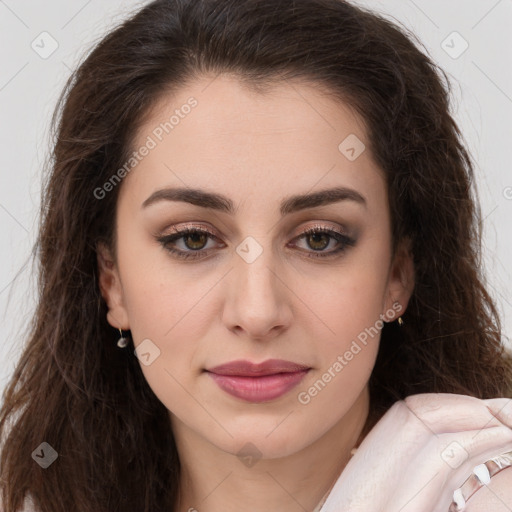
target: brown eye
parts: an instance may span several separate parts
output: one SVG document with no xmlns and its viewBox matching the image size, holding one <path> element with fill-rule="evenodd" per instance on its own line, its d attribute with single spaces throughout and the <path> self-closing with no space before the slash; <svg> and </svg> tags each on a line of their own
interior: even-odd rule
<svg viewBox="0 0 512 512">
<path fill-rule="evenodd" d="M 208 235 L 203 232 L 195 231 L 196 232 L 191 232 L 183 236 L 184 243 L 189 249 L 194 250 L 198 250 L 203 249 L 206 244 L 208 239 Z"/>
<path fill-rule="evenodd" d="M 353 239 L 341 233 L 331 229 L 325 228 L 315 227 L 306 231 L 296 239 L 300 240 L 305 239 L 307 246 L 312 250 L 304 250 L 309 253 L 308 257 L 329 257 L 341 254 L 343 252 L 349 247 L 354 246 L 356 241 Z M 334 241 L 339 247 L 330 251 L 325 250 Z"/>
<path fill-rule="evenodd" d="M 205 229 L 191 228 L 187 228 L 182 230 L 175 230 L 173 234 L 162 236 L 157 239 L 167 251 L 179 258 L 185 259 L 192 258 L 192 259 L 205 257 L 209 250 L 205 248 L 209 239 L 218 240 L 218 238 L 211 232 Z M 180 241 L 182 241 L 182 247 L 177 247 Z"/>
<path fill-rule="evenodd" d="M 316 232 L 311 234 L 307 235 L 308 244 L 312 249 L 317 250 L 322 250 L 326 248 L 329 244 L 331 238 L 327 233 L 320 233 Z"/>
<path fill-rule="evenodd" d="M 178 258 L 185 259 L 196 259 L 205 257 L 210 253 L 210 248 L 207 248 L 208 242 L 211 239 L 221 243 L 217 236 L 208 230 L 201 228 L 188 227 L 182 230 L 176 230 L 171 234 L 159 237 L 157 239 L 165 249 Z M 349 247 L 355 245 L 355 240 L 337 231 L 327 228 L 315 227 L 306 231 L 295 239 L 300 240 L 305 239 L 307 247 L 300 252 L 307 252 L 308 257 L 333 257 L 342 253 Z M 325 250 L 332 244 L 339 247 L 329 251 Z"/>
</svg>

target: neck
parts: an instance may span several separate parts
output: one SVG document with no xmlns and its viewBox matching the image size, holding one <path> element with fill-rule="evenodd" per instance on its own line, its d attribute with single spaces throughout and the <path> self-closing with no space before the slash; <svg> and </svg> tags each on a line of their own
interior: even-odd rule
<svg viewBox="0 0 512 512">
<path fill-rule="evenodd" d="M 319 509 L 351 457 L 353 449 L 360 444 L 362 431 L 368 415 L 369 393 L 366 387 L 349 411 L 329 430 L 311 444 L 288 456 L 279 458 L 261 458 L 254 463 L 244 464 L 236 453 L 229 453 L 220 449 L 179 421 L 176 417 L 172 417 L 173 430 L 180 459 L 181 469 L 179 499 L 175 512 L 237 512 L 249 503 L 252 512 L 266 512 L 273 509 L 282 512 L 293 512 Z"/>
</svg>

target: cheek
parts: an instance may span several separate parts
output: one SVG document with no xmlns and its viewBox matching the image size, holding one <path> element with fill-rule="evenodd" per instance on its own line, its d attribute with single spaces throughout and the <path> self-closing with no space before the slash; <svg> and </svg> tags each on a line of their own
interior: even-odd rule
<svg viewBox="0 0 512 512">
<path fill-rule="evenodd" d="M 204 282 L 190 279 L 183 274 L 164 275 L 153 267 L 137 266 L 132 278 L 127 278 L 125 288 L 126 306 L 130 320 L 131 332 L 145 379 L 157 398 L 171 411 L 190 411 L 190 414 L 200 415 L 202 410 L 193 408 L 198 404 L 191 399 L 188 390 L 198 369 L 195 361 L 201 340 L 211 321 L 204 312 L 204 304 L 200 299 L 204 294 Z M 141 356 L 145 351 L 150 353 L 150 364 L 144 364 L 144 360 Z"/>
<path fill-rule="evenodd" d="M 314 372 L 299 390 L 297 397 L 298 402 L 308 408 L 315 410 L 315 417 L 328 423 L 343 415 L 364 389 L 371 375 L 378 353 L 381 330 L 384 325 L 382 319 L 385 276 L 377 267 L 363 265 L 349 273 L 340 272 L 337 279 L 332 280 L 329 287 L 323 287 L 323 293 L 309 296 L 319 314 L 311 329 L 312 337 L 317 340 L 316 349 L 319 356 L 318 364 Z"/>
<path fill-rule="evenodd" d="M 311 316 L 311 334 L 316 339 L 320 365 L 308 385 L 312 395 L 306 390 L 305 400 L 315 398 L 319 405 L 324 404 L 328 408 L 328 402 L 338 396 L 350 394 L 352 398 L 360 392 L 370 377 L 378 352 L 381 330 L 384 324 L 382 318 L 384 313 L 388 263 L 384 240 L 373 238 L 374 244 L 367 244 L 330 273 L 328 280 L 317 282 L 316 293 L 311 293 L 311 282 L 307 296 L 304 288 L 300 293 L 308 298 L 307 303 L 317 315 Z M 329 388 L 326 392 L 322 391 L 325 386 Z"/>
<path fill-rule="evenodd" d="M 384 311 L 387 274 L 386 258 L 377 261 L 370 256 L 365 256 L 358 253 L 344 264 L 321 276 L 317 276 L 315 283 L 310 279 L 298 282 L 296 290 L 315 314 L 311 317 L 327 334 L 326 339 L 331 339 L 335 344 L 343 340 L 351 339 L 364 329 L 373 325 Z"/>
<path fill-rule="evenodd" d="M 321 362 L 321 372 L 328 371 L 332 374 L 341 375 L 335 379 L 343 387 L 350 382 L 364 382 L 369 376 L 374 364 L 378 349 L 381 329 L 383 325 L 380 315 L 382 314 L 381 301 L 377 299 L 375 289 L 370 288 L 370 284 L 362 286 L 360 282 L 357 286 L 343 288 L 341 292 L 333 293 L 332 300 L 325 299 L 323 303 L 322 314 L 323 325 L 316 328 L 330 334 L 322 336 L 322 344 L 319 349 L 322 353 Z M 330 382 L 330 377 L 326 374 L 325 379 Z"/>
<path fill-rule="evenodd" d="M 181 271 L 169 261 L 165 252 L 146 243 L 125 252 L 120 252 L 119 262 L 123 283 L 123 290 L 125 305 L 130 322 L 131 334 L 138 354 L 147 346 L 150 352 L 157 355 L 148 366 L 141 358 L 141 368 L 148 383 L 160 400 L 169 408 L 173 407 L 182 402 L 185 407 L 190 399 L 180 385 L 191 381 L 191 371 L 198 371 L 196 359 L 199 348 L 199 340 L 203 339 L 212 322 L 212 311 L 208 291 L 214 288 L 219 276 L 211 272 L 202 276 L 193 264 Z"/>
<path fill-rule="evenodd" d="M 195 330 L 200 330 L 201 326 L 206 320 L 201 313 L 201 300 L 207 290 L 215 285 L 214 276 L 207 277 L 199 275 L 198 267 L 191 265 L 182 270 L 174 263 L 162 248 L 145 239 L 129 246 L 119 241 L 119 263 L 123 284 L 124 303 L 129 317 L 133 337 L 140 339 L 152 336 L 166 344 L 173 341 L 186 324 L 189 336 L 193 336 Z"/>
</svg>

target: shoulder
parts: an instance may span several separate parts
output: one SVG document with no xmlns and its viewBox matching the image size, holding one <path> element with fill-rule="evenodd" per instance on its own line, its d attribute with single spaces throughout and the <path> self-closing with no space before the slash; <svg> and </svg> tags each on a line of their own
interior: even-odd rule
<svg viewBox="0 0 512 512">
<path fill-rule="evenodd" d="M 493 476 L 488 485 L 485 485 L 474 494 L 468 501 L 465 510 L 467 512 L 510 512 L 512 509 L 512 467 L 508 467 Z"/>
</svg>

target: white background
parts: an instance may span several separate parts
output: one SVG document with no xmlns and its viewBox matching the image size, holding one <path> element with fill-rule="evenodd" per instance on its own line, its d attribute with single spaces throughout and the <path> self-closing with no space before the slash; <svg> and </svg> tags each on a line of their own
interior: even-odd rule
<svg viewBox="0 0 512 512">
<path fill-rule="evenodd" d="M 66 79 L 81 57 L 114 25 L 147 2 L 112 0 L 49 0 L 40 3 L 33 0 L 0 0 L 0 146 L 2 158 L 0 172 L 0 390 L 4 388 L 20 353 L 26 328 L 34 309 L 36 280 L 29 255 L 36 237 L 40 192 L 40 172 L 49 148 L 49 124 L 51 113 Z M 453 113 L 460 125 L 476 165 L 477 184 L 484 220 L 484 263 L 491 293 L 497 300 L 507 344 L 511 348 L 512 320 L 511 274 L 512 234 L 510 227 L 512 216 L 512 175 L 510 171 L 512 156 L 512 37 L 512 0 L 353 0 L 356 4 L 368 7 L 402 24 L 416 34 L 429 54 L 448 74 L 453 85 Z M 47 59 L 41 58 L 31 46 L 45 30 L 57 41 L 58 47 Z M 469 47 L 460 55 L 454 58 L 463 48 L 465 39 Z M 455 30 L 462 38 L 451 35 Z"/>
</svg>

